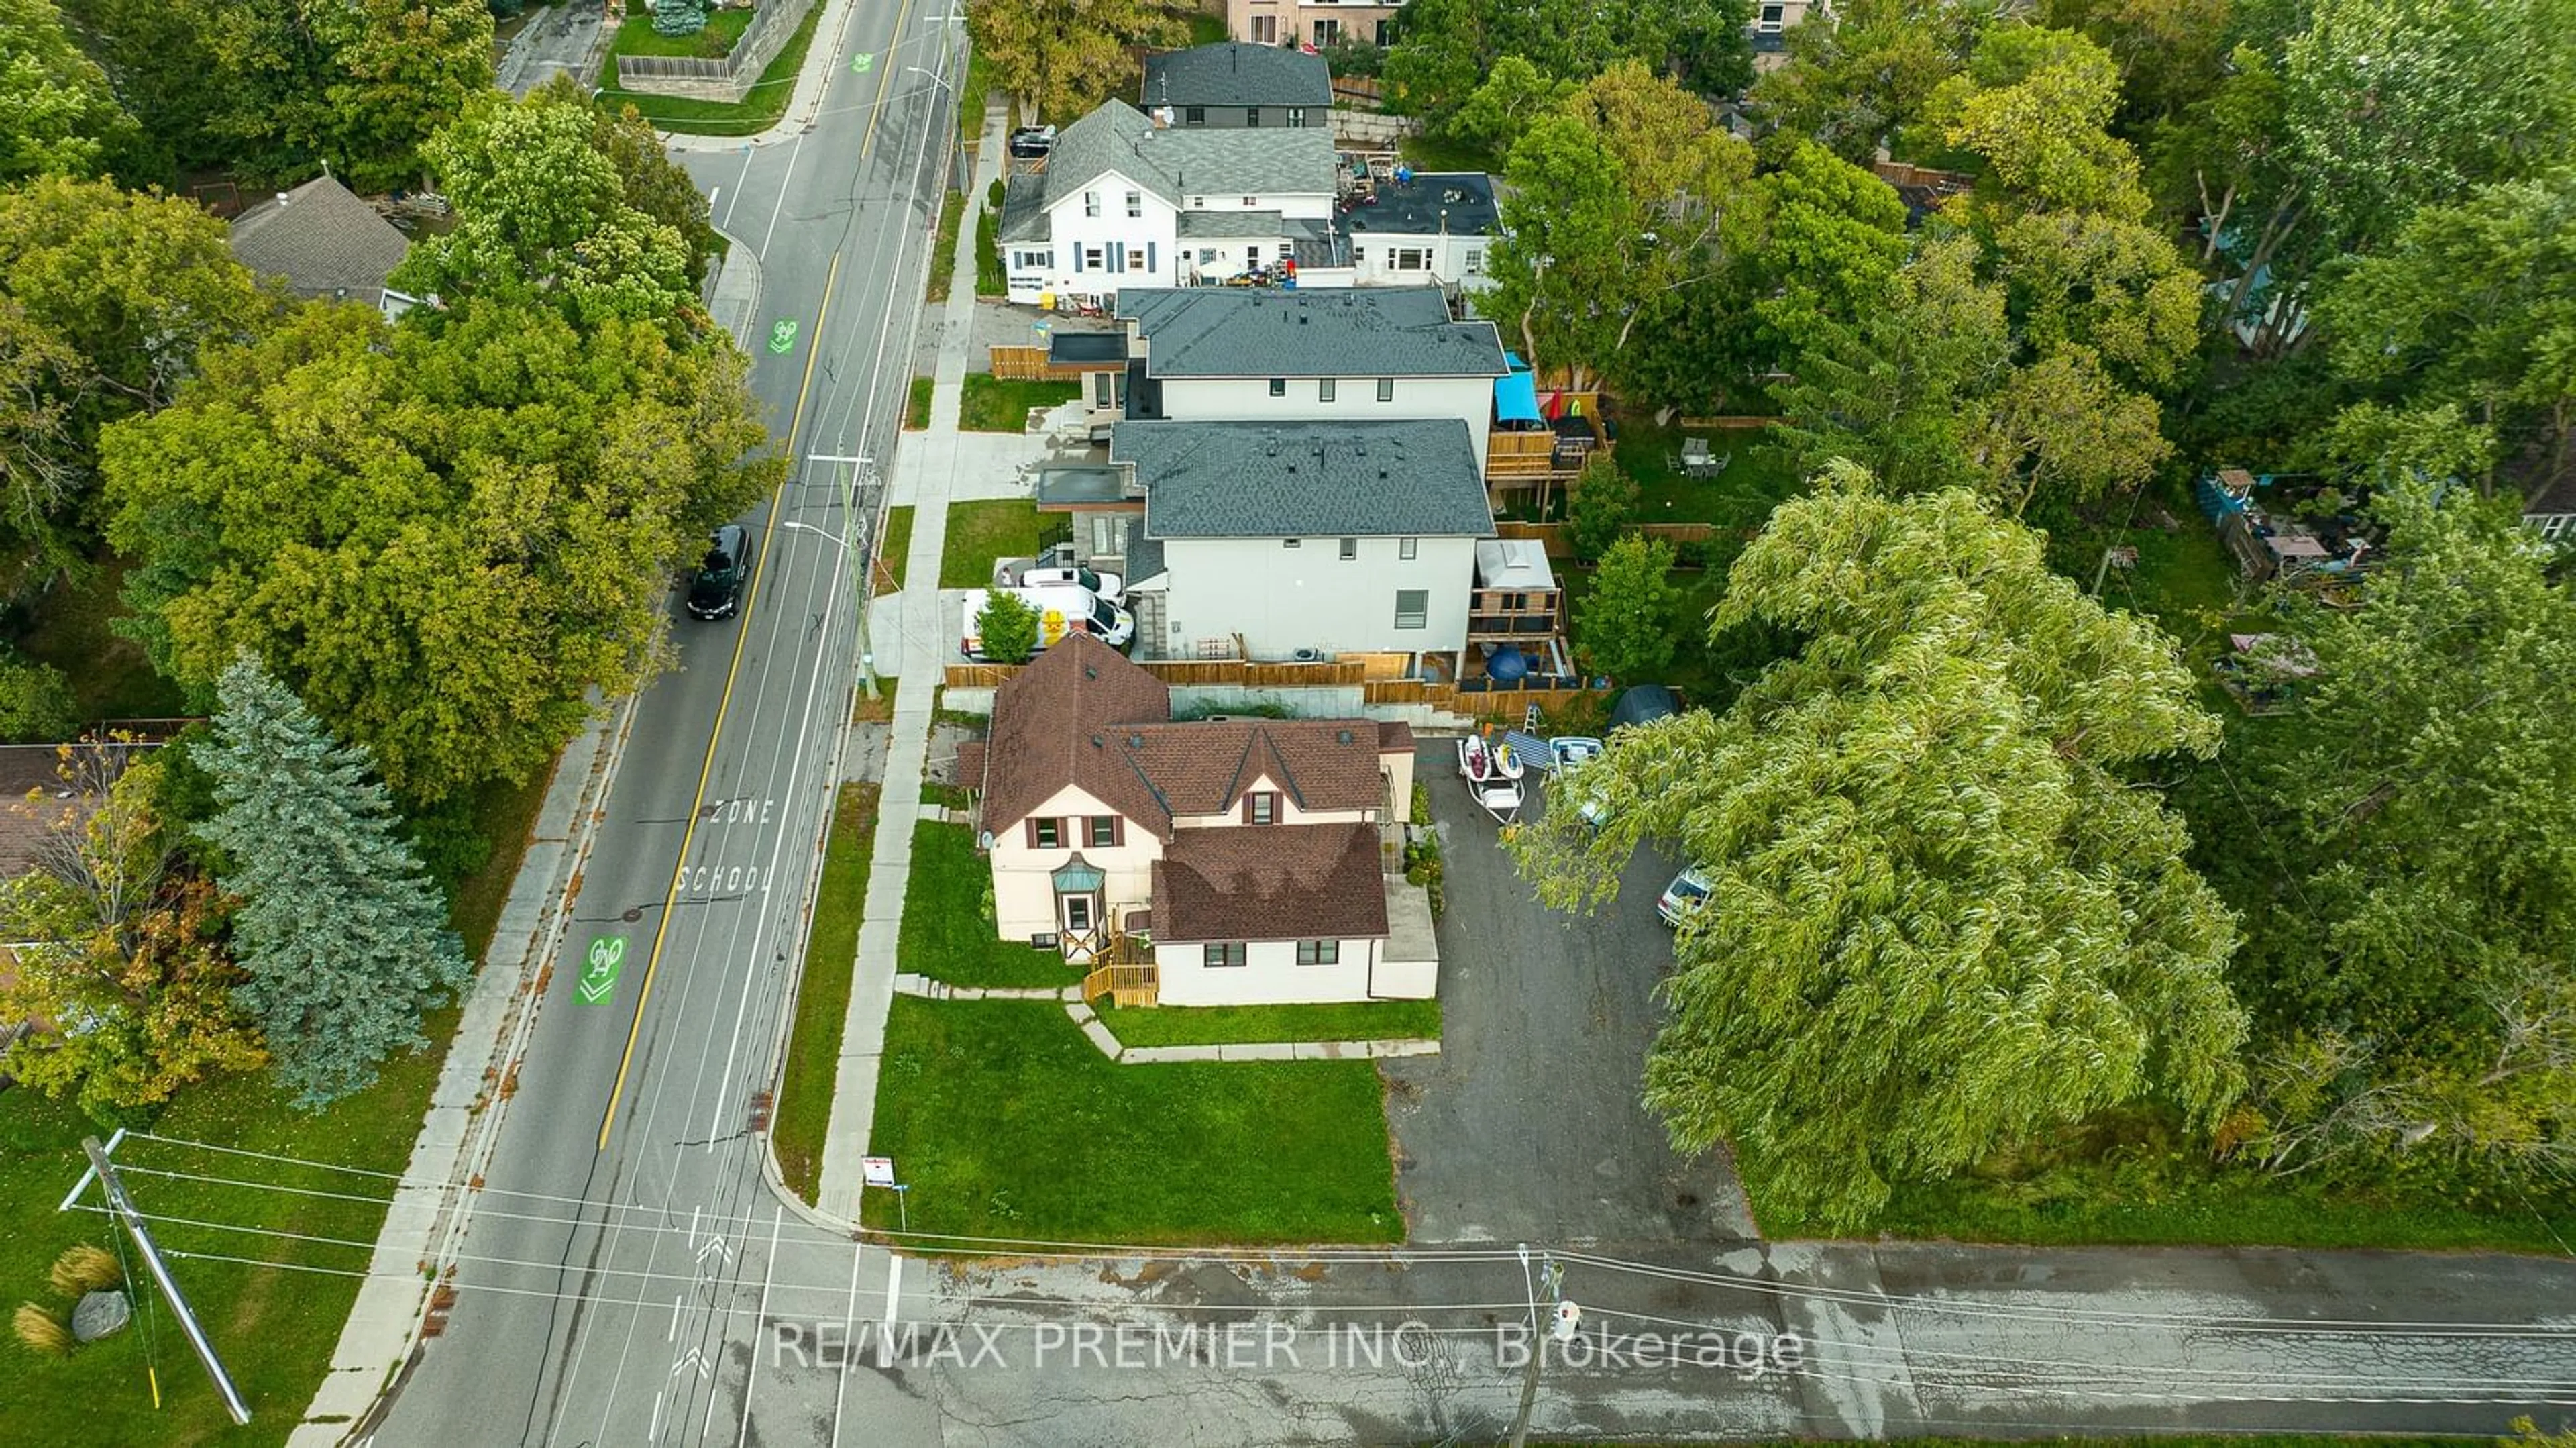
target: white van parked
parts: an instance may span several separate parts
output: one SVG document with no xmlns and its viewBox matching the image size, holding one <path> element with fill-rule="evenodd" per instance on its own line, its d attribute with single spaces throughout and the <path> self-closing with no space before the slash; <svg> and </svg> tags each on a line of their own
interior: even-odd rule
<svg viewBox="0 0 2576 1448">
<path fill-rule="evenodd" d="M 1089 632 L 1114 648 L 1123 648 L 1134 639 L 1135 619 L 1127 610 L 1106 602 L 1086 590 L 1068 585 L 998 590 L 1016 595 L 1039 611 L 1038 648 L 1046 648 L 1072 632 Z M 960 654 L 973 661 L 987 661 L 981 649 L 979 617 L 988 604 L 987 593 L 977 591 L 964 599 Z"/>
</svg>

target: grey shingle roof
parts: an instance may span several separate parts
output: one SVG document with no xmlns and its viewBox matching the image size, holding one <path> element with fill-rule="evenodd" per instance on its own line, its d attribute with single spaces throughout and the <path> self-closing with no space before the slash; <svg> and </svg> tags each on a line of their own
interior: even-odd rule
<svg viewBox="0 0 2576 1448">
<path fill-rule="evenodd" d="M 246 210 L 230 226 L 230 246 L 235 258 L 259 274 L 284 278 L 292 291 L 302 296 L 329 297 L 345 293 L 349 299 L 375 304 L 381 297 L 387 276 L 404 257 L 409 244 L 403 234 L 338 181 L 327 174 Z"/>
<path fill-rule="evenodd" d="M 997 226 L 998 240 L 1008 243 L 1045 243 L 1051 241 L 1051 222 L 1046 206 L 1048 200 L 1045 179 L 1042 175 L 1013 175 L 1007 183 L 1004 203 Z"/>
<path fill-rule="evenodd" d="M 1243 211 L 1184 210 L 1177 215 L 1177 236 L 1185 239 L 1275 237 L 1284 235 L 1282 214 L 1275 210 Z"/>
<path fill-rule="evenodd" d="M 1441 289 L 1381 287 L 1278 291 L 1217 288 L 1130 288 L 1118 292 L 1118 316 L 1138 320 L 1148 346 L 1147 369 L 1156 378 L 1204 377 L 1437 376 L 1499 377 L 1507 374 L 1498 332 L 1492 321 L 1452 321 Z"/>
<path fill-rule="evenodd" d="M 1258 196 L 1288 194 L 1331 196 L 1336 184 L 1336 158 L 1330 129 L 1160 129 L 1138 110 L 1114 98 L 1062 130 L 1042 172 L 1044 203 L 1050 209 L 1114 170 L 1178 208 L 1187 195 Z"/>
<path fill-rule="evenodd" d="M 1141 96 L 1147 106 L 1254 106 L 1330 108 L 1332 101 L 1331 79 L 1325 59 L 1281 46 L 1226 42 L 1147 56 Z"/>
<path fill-rule="evenodd" d="M 1492 536 L 1493 523 L 1470 434 L 1463 420 L 1449 419 L 1377 422 L 1318 421 L 1305 423 L 1126 421 L 1114 425 L 1111 460 L 1133 463 L 1147 494 L 1144 535 L 1155 540 L 1194 537 Z"/>
</svg>

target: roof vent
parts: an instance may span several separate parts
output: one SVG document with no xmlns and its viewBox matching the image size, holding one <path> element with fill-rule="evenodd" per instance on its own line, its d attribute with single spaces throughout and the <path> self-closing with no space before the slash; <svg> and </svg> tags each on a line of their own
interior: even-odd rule
<svg viewBox="0 0 2576 1448">
<path fill-rule="evenodd" d="M 1099 676 L 1095 665 L 1085 664 L 1083 671 L 1086 679 L 1097 679 Z"/>
<path fill-rule="evenodd" d="M 1140 749 L 1144 747 L 1146 741 L 1144 736 L 1140 733 L 1132 733 L 1129 737 L 1129 748 Z"/>
<path fill-rule="evenodd" d="M 1348 729 L 1343 729 L 1337 732 L 1337 742 L 1343 745 L 1348 745 L 1354 742 L 1354 736 L 1352 731 Z"/>
<path fill-rule="evenodd" d="M 1105 739 L 1100 735 L 1094 734 L 1091 739 L 1092 746 L 1096 749 L 1102 749 L 1105 745 Z"/>
</svg>

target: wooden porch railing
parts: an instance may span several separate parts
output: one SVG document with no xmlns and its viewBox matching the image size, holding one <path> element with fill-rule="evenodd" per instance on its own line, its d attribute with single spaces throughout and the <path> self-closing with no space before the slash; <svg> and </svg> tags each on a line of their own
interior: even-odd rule
<svg viewBox="0 0 2576 1448">
<path fill-rule="evenodd" d="M 1087 1003 L 1107 994 L 1116 1006 L 1123 1008 L 1157 1006 L 1159 994 L 1158 973 L 1156 965 L 1146 964 L 1110 964 L 1097 967 L 1087 973 L 1083 981 L 1082 996 Z"/>
</svg>

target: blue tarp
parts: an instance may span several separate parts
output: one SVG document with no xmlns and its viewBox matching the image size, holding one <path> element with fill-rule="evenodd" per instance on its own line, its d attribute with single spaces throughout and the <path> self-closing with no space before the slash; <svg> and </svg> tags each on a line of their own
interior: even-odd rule
<svg viewBox="0 0 2576 1448">
<path fill-rule="evenodd" d="M 1498 422 L 1541 422 L 1532 373 L 1515 372 L 1495 381 L 1495 415 Z"/>
</svg>

